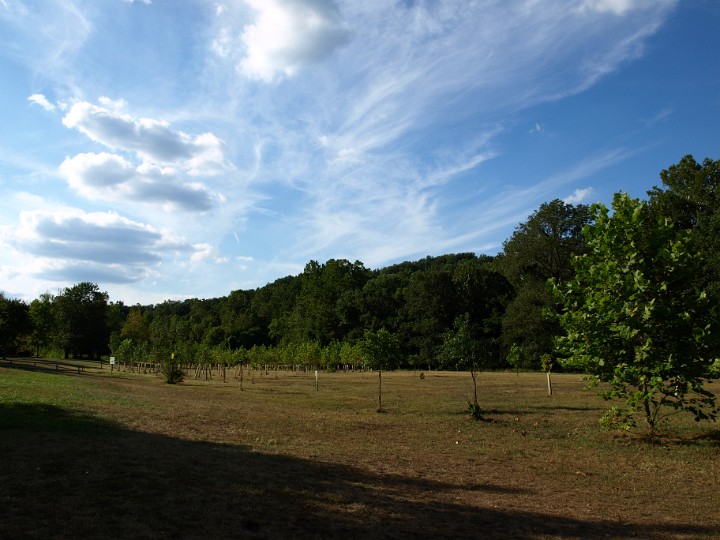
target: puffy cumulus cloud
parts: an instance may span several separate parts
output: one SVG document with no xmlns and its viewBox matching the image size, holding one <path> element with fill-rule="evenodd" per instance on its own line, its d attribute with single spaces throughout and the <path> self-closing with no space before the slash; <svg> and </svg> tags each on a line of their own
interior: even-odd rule
<svg viewBox="0 0 720 540">
<path fill-rule="evenodd" d="M 192 175 L 214 175 L 226 170 L 228 166 L 225 160 L 225 151 L 223 142 L 211 133 L 194 136 L 172 129 L 167 121 L 145 118 L 135 118 L 123 111 L 126 104 L 122 101 L 112 101 L 107 98 L 101 98 L 99 106 L 85 101 L 74 103 L 61 121 L 66 127 L 76 129 L 94 141 L 111 149 L 132 152 L 144 161 L 163 164 L 171 164 L 182 168 Z"/>
<path fill-rule="evenodd" d="M 161 264 L 165 258 L 180 257 L 184 259 L 192 259 L 196 252 L 203 251 L 168 231 L 129 220 L 114 213 L 88 213 L 73 209 L 54 212 L 37 211 L 21 213 L 19 226 L 14 236 L 14 248 L 20 252 L 30 254 L 38 259 L 36 275 L 41 278 L 62 281 L 84 280 L 117 283 L 127 283 L 137 281 L 147 276 L 151 269 Z"/>
<path fill-rule="evenodd" d="M 69 186 L 85 198 L 93 200 L 124 200 L 156 205 L 160 204 L 168 211 L 179 209 L 194 212 L 201 212 L 210 210 L 217 199 L 204 185 L 198 182 L 184 182 L 180 180 L 178 172 L 170 167 L 162 167 L 146 163 L 136 167 L 121 156 L 104 152 L 102 153 L 82 153 L 65 159 L 60 166 L 60 172 L 67 180 Z"/>
<path fill-rule="evenodd" d="M 305 64 L 319 61 L 327 57 L 338 47 L 345 43 L 349 37 L 349 31 L 343 23 L 334 0 L 245 0 L 258 14 L 255 22 L 244 27 L 241 38 L 247 54 L 240 63 L 241 71 L 249 77 L 269 82 L 280 76 L 291 77 Z M 222 55 L 227 55 L 231 42 L 231 38 L 226 29 L 216 42 L 216 51 Z"/>
</svg>

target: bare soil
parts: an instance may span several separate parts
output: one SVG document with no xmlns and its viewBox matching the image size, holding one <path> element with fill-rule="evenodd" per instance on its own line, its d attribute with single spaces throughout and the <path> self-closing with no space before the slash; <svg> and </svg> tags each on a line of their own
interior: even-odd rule
<svg viewBox="0 0 720 540">
<path fill-rule="evenodd" d="M 313 372 L 245 371 L 241 390 L 236 371 L 228 372 L 226 383 L 216 370 L 209 380 L 188 378 L 180 385 L 165 385 L 157 374 L 113 371 L 87 362 L 79 373 L 75 364 L 58 365 L 29 361 L 0 362 L 0 538 L 344 538 L 720 538 L 720 433 L 716 424 L 700 425 L 685 417 L 673 417 L 661 437 L 601 432 L 597 421 L 608 404 L 585 388 L 579 375 L 554 375 L 554 396 L 548 397 L 545 374 L 481 373 L 479 394 L 485 420 L 473 421 L 465 412 L 473 387 L 468 373 L 418 372 L 383 373 L 383 411 L 377 413 L 377 373 L 320 373 L 317 391 Z"/>
</svg>

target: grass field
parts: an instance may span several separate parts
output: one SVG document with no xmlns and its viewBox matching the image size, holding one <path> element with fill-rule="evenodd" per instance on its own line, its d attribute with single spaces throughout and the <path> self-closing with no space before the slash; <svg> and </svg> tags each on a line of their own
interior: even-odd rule
<svg viewBox="0 0 720 540">
<path fill-rule="evenodd" d="M 377 413 L 377 373 L 321 373 L 316 391 L 314 373 L 268 372 L 245 373 L 242 391 L 233 371 L 227 379 L 193 380 L 192 375 L 181 385 L 165 385 L 158 375 L 114 371 L 88 363 L 79 373 L 76 365 L 26 361 L 0 362 L 0 538 L 344 538 L 720 538 L 720 437 L 717 424 L 698 425 L 688 418 L 674 417 L 665 435 L 654 440 L 599 431 L 598 419 L 607 404 L 587 390 L 578 375 L 554 375 L 554 396 L 548 397 L 544 374 L 481 373 L 479 395 L 486 421 L 474 421 L 464 412 L 473 387 L 468 373 L 426 372 L 383 373 L 383 413 Z"/>
</svg>

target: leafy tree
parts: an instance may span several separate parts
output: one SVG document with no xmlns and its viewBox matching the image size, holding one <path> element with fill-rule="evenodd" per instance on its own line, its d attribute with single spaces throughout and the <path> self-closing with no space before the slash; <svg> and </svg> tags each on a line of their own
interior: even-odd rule
<svg viewBox="0 0 720 540">
<path fill-rule="evenodd" d="M 136 306 L 131 308 L 123 325 L 120 334 L 123 339 L 130 339 L 136 342 L 140 342 L 147 341 L 149 337 L 149 330 L 145 321 L 142 308 L 140 306 Z"/>
<path fill-rule="evenodd" d="M 592 384 L 607 383 L 610 387 L 601 394 L 607 399 L 616 398 L 624 400 L 625 408 L 613 407 L 603 420 L 603 424 L 628 428 L 633 426 L 636 412 L 642 413 L 650 431 L 654 432 L 666 412 L 688 411 L 698 420 L 716 419 L 717 411 L 714 395 L 704 388 L 704 382 L 710 378 L 717 338 L 717 321 L 712 318 L 706 293 L 689 286 L 702 271 L 702 261 L 687 231 L 675 229 L 669 220 L 656 220 L 648 205 L 624 194 L 615 194 L 612 217 L 603 205 L 593 205 L 592 212 L 596 224 L 585 228 L 588 252 L 574 259 L 575 277 L 563 284 L 555 282 L 554 293 L 564 309 L 559 322 L 568 334 L 559 338 L 557 344 L 564 365 L 589 373 Z"/>
<path fill-rule="evenodd" d="M 473 402 L 469 404 L 469 410 L 474 419 L 481 419 L 481 410 L 478 403 L 477 390 L 477 379 L 476 372 L 483 366 L 485 358 L 483 342 L 477 339 L 477 331 L 472 328 L 469 315 L 466 313 L 456 319 L 453 330 L 444 334 L 442 343 L 438 349 L 438 358 L 443 369 L 469 370 L 473 384 Z"/>
<path fill-rule="evenodd" d="M 673 165 L 660 173 L 664 189 L 655 186 L 649 193 L 651 209 L 661 218 L 670 218 L 677 230 L 692 230 L 692 237 L 697 249 L 703 253 L 703 261 L 704 271 L 697 276 L 697 282 L 691 285 L 704 289 L 712 300 L 716 316 L 720 316 L 720 160 L 716 161 L 705 159 L 701 165 L 691 155 L 682 158 L 678 164 Z"/>
<path fill-rule="evenodd" d="M 32 330 L 29 339 L 29 343 L 35 350 L 35 354 L 39 357 L 42 350 L 50 345 L 55 324 L 53 309 L 53 296 L 48 292 L 41 294 L 39 298 L 32 301 L 29 307 L 29 313 L 31 321 Z"/>
<path fill-rule="evenodd" d="M 572 257 L 585 251 L 585 242 L 582 232 L 584 226 L 590 222 L 589 206 L 583 205 L 573 206 L 557 199 L 541 205 L 524 223 L 519 225 L 511 237 L 503 245 L 503 251 L 493 263 L 512 284 L 516 291 L 516 296 L 508 306 L 502 321 L 503 334 L 501 339 L 507 351 L 514 343 L 522 346 L 530 367 L 539 367 L 539 357 L 552 351 L 554 339 L 561 331 L 556 321 L 546 319 L 543 313 L 548 310 L 554 311 L 554 303 L 545 283 L 551 278 L 560 283 L 573 276 Z"/>
<path fill-rule="evenodd" d="M 97 285 L 89 282 L 83 282 L 65 289 L 54 299 L 57 337 L 60 347 L 64 349 L 66 359 L 71 354 L 97 357 L 107 349 L 109 341 L 108 312 L 108 294 L 100 291 Z"/>
<path fill-rule="evenodd" d="M 29 308 L 25 302 L 17 299 L 9 299 L 5 297 L 4 293 L 0 292 L 0 349 L 3 359 L 7 358 L 8 353 L 15 353 L 20 342 L 20 338 L 30 333 L 31 327 L 31 321 L 29 313 Z"/>
<path fill-rule="evenodd" d="M 378 395 L 379 405 L 378 412 L 382 412 L 382 371 L 396 369 L 399 365 L 401 360 L 400 343 L 398 337 L 383 328 L 375 332 L 366 330 L 360 346 L 366 366 L 374 370 L 378 370 L 379 384 L 379 391 Z"/>
<path fill-rule="evenodd" d="M 309 262 L 300 278 L 301 287 L 292 313 L 287 315 L 282 327 L 286 336 L 290 336 L 292 341 L 318 341 L 322 347 L 335 340 L 342 340 L 351 331 L 358 326 L 359 315 L 356 308 L 358 304 L 353 293 L 361 290 L 368 278 L 369 273 L 359 261 L 352 263 L 346 260 L 331 259 L 322 265 L 315 261 Z"/>
<path fill-rule="evenodd" d="M 502 340 L 508 353 L 513 346 L 519 346 L 522 350 L 522 355 L 514 359 L 520 362 L 513 367 L 517 369 L 536 369 L 540 367 L 539 357 L 553 350 L 554 338 L 562 332 L 557 320 L 546 315 L 556 310 L 556 304 L 547 288 L 546 284 L 535 283 L 531 285 L 521 287 L 502 315 Z"/>
<path fill-rule="evenodd" d="M 408 285 L 403 293 L 404 304 L 400 310 L 401 324 L 399 330 L 404 344 L 415 358 L 417 363 L 427 365 L 429 369 L 435 362 L 437 348 L 442 340 L 443 333 L 451 328 L 459 309 L 452 272 L 446 270 L 429 269 L 424 271 L 416 271 L 411 275 Z"/>
</svg>

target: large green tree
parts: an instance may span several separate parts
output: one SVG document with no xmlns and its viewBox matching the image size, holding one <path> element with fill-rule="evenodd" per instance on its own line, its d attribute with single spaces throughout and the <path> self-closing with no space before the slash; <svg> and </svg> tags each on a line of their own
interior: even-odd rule
<svg viewBox="0 0 720 540">
<path fill-rule="evenodd" d="M 493 263 L 515 288 L 516 295 L 507 308 L 502 320 L 502 341 L 506 352 L 515 345 L 521 348 L 528 367 L 539 368 L 541 355 L 552 352 L 553 338 L 561 332 L 557 322 L 545 319 L 544 312 L 552 311 L 554 303 L 546 285 L 549 278 L 561 282 L 571 278 L 573 274 L 572 259 L 574 255 L 584 253 L 585 241 L 582 234 L 583 227 L 590 222 L 589 206 L 583 205 L 573 205 L 556 199 L 539 207 L 526 221 L 518 226 L 511 237 L 503 245 L 503 251 Z"/>
<path fill-rule="evenodd" d="M 32 301 L 29 307 L 29 313 L 32 325 L 32 330 L 29 339 L 29 344 L 35 351 L 36 356 L 40 356 L 42 350 L 51 344 L 55 322 L 53 310 L 53 296 L 48 292 L 41 294 L 39 298 Z"/>
<path fill-rule="evenodd" d="M 704 271 L 697 276 L 695 285 L 703 288 L 711 298 L 716 312 L 720 316 L 720 160 L 705 159 L 702 163 L 697 163 L 691 155 L 682 158 L 680 162 L 659 173 L 664 187 L 656 187 L 649 191 L 651 209 L 661 218 L 670 218 L 675 228 L 692 230 L 693 240 L 698 250 L 702 252 Z"/>
<path fill-rule="evenodd" d="M 693 286 L 703 269 L 701 256 L 687 231 L 675 228 L 668 219 L 658 220 L 647 204 L 624 194 L 615 194 L 612 215 L 604 205 L 594 205 L 592 211 L 595 224 L 585 228 L 588 252 L 574 259 L 574 277 L 564 283 L 555 283 L 555 297 L 564 306 L 560 322 L 566 333 L 557 343 L 563 364 L 587 372 L 594 384 L 606 383 L 602 395 L 608 399 L 617 398 L 625 402 L 622 407 L 613 407 L 603 420 L 607 426 L 634 426 L 636 413 L 643 416 L 651 432 L 656 430 L 660 421 L 668 412 L 689 411 L 697 420 L 714 419 L 718 413 L 714 395 L 704 388 L 704 383 L 711 377 L 718 330 L 705 292 Z"/>
<path fill-rule="evenodd" d="M 0 353 L 3 359 L 9 354 L 15 354 L 22 338 L 31 332 L 31 323 L 28 305 L 21 300 L 16 299 L 6 298 L 3 292 L 0 292 Z"/>
<path fill-rule="evenodd" d="M 451 328 L 459 309 L 453 275 L 450 270 L 430 268 L 416 271 L 411 275 L 407 286 L 403 292 L 404 303 L 399 313 L 401 319 L 399 333 L 408 352 L 413 355 L 415 364 L 431 367 L 436 363 L 436 351 L 444 332 Z"/>
<path fill-rule="evenodd" d="M 56 322 L 56 338 L 59 345 L 63 350 L 66 358 L 71 354 L 78 356 L 83 355 L 93 357 L 98 357 L 108 349 L 109 340 L 108 309 L 108 294 L 101 291 L 95 283 L 83 282 L 65 289 L 54 299 L 55 318 Z"/>
</svg>

